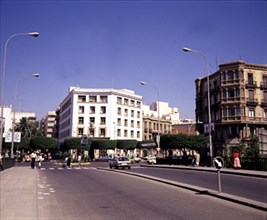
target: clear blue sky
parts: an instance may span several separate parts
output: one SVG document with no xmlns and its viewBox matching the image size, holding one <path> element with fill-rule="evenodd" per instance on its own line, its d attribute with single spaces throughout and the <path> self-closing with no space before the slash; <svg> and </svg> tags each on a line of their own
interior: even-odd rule
<svg viewBox="0 0 267 220">
<path fill-rule="evenodd" d="M 37 73 L 41 74 L 40 78 L 27 77 L 20 81 L 17 110 L 35 112 L 39 120 L 49 111 L 55 110 L 63 99 L 67 95 L 69 86 L 78 85 L 83 88 L 109 88 L 134 90 L 137 94 L 143 96 L 143 103 L 149 104 L 157 99 L 156 91 L 152 87 L 139 85 L 140 81 L 145 81 L 157 87 L 160 94 L 160 101 L 168 102 L 171 107 L 177 107 L 190 118 L 194 118 L 195 104 L 195 92 L 194 79 L 206 76 L 204 60 L 199 54 L 182 52 L 182 47 L 188 47 L 202 52 L 206 55 L 209 62 L 211 73 L 215 72 L 219 63 L 235 61 L 241 59 L 249 63 L 267 64 L 267 5 L 266 0 L 182 1 L 162 1 L 152 0 L 126 1 L 54 0 L 19 0 L 0 0 L 0 17 L 1 73 L 3 68 L 3 55 L 5 41 L 14 33 L 38 31 L 41 35 L 37 38 L 22 36 L 13 38 L 9 44 L 7 54 L 5 92 L 5 105 L 13 104 L 16 79 L 21 75 Z"/>
</svg>

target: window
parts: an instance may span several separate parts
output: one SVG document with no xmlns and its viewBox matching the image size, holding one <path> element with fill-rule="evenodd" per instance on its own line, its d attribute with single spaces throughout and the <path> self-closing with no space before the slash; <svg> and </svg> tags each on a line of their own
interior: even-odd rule
<svg viewBox="0 0 267 220">
<path fill-rule="evenodd" d="M 117 121 L 117 125 L 120 126 L 121 126 L 121 118 L 118 118 Z"/>
<path fill-rule="evenodd" d="M 140 138 L 140 131 L 137 131 L 137 138 Z"/>
<path fill-rule="evenodd" d="M 137 118 L 140 118 L 140 111 L 137 111 Z"/>
<path fill-rule="evenodd" d="M 95 106 L 90 106 L 89 113 L 91 114 L 95 114 Z"/>
<path fill-rule="evenodd" d="M 131 126 L 133 129 L 134 125 L 134 120 L 131 120 Z"/>
<path fill-rule="evenodd" d="M 234 98 L 235 95 L 234 90 L 233 88 L 229 88 L 228 91 L 228 98 Z"/>
<path fill-rule="evenodd" d="M 117 113 L 119 115 L 121 115 L 121 108 L 119 106 Z"/>
<path fill-rule="evenodd" d="M 140 128 L 140 121 L 137 121 L 137 128 Z"/>
<path fill-rule="evenodd" d="M 130 104 L 133 108 L 135 104 L 135 101 L 133 100 L 131 100 L 131 104 Z"/>
<path fill-rule="evenodd" d="M 264 109 L 263 115 L 264 119 L 267 119 L 267 109 Z"/>
<path fill-rule="evenodd" d="M 223 98 L 226 99 L 226 89 L 223 89 Z"/>
<path fill-rule="evenodd" d="M 78 124 L 84 124 L 84 117 L 79 117 L 78 120 Z"/>
<path fill-rule="evenodd" d="M 263 77 L 263 86 L 266 87 L 267 85 L 267 76 L 265 74 Z"/>
<path fill-rule="evenodd" d="M 240 89 L 238 88 L 236 88 L 236 97 L 239 98 L 240 96 Z"/>
<path fill-rule="evenodd" d="M 91 123 L 94 124 L 95 122 L 95 117 L 90 117 L 89 119 L 90 123 L 91 125 Z"/>
<path fill-rule="evenodd" d="M 229 107 L 228 111 L 228 115 L 232 117 L 236 116 L 235 115 L 235 111 L 234 107 Z"/>
<path fill-rule="evenodd" d="M 128 109 L 125 109 L 124 112 L 124 116 L 128 116 Z"/>
<path fill-rule="evenodd" d="M 127 127 L 128 125 L 128 120 L 126 118 L 124 121 L 124 126 Z"/>
<path fill-rule="evenodd" d="M 134 132 L 135 131 L 131 130 L 131 138 L 134 138 Z"/>
<path fill-rule="evenodd" d="M 104 128 L 101 128 L 100 131 L 100 137 L 105 137 L 106 132 Z"/>
<path fill-rule="evenodd" d="M 117 136 L 120 137 L 121 137 L 121 129 L 117 129 Z"/>
<path fill-rule="evenodd" d="M 90 137 L 94 137 L 94 128 L 90 128 L 89 131 L 90 132 L 89 135 Z"/>
<path fill-rule="evenodd" d="M 138 101 L 137 100 L 136 105 L 139 109 L 141 107 L 141 103 L 142 102 Z"/>
<path fill-rule="evenodd" d="M 254 100 L 254 91 L 253 90 L 249 90 L 249 100 L 252 101 Z"/>
<path fill-rule="evenodd" d="M 239 71 L 237 69 L 235 72 L 235 79 L 238 80 L 239 80 Z"/>
<path fill-rule="evenodd" d="M 233 71 L 228 71 L 228 80 L 234 80 L 234 75 Z"/>
<path fill-rule="evenodd" d="M 105 125 L 106 123 L 106 118 L 105 117 L 101 117 L 100 119 L 100 123 L 101 125 Z"/>
<path fill-rule="evenodd" d="M 253 85 L 253 74 L 252 73 L 248 73 L 248 83 L 249 85 Z"/>
<path fill-rule="evenodd" d="M 95 96 L 89 96 L 89 102 L 93 103 L 97 102 L 97 97 Z"/>
<path fill-rule="evenodd" d="M 222 75 L 222 80 L 225 81 L 226 81 L 226 72 L 223 72 Z"/>
<path fill-rule="evenodd" d="M 122 104 L 122 98 L 121 97 L 117 97 L 117 104 Z"/>
<path fill-rule="evenodd" d="M 255 112 L 254 108 L 250 108 L 249 111 L 249 118 L 254 118 L 255 116 Z"/>
<path fill-rule="evenodd" d="M 131 110 L 131 117 L 134 117 L 134 110 Z"/>
<path fill-rule="evenodd" d="M 107 103 L 107 96 L 100 96 L 100 102 L 105 103 Z"/>
<path fill-rule="evenodd" d="M 129 100 L 125 98 L 124 101 L 124 105 L 129 105 Z"/>
<path fill-rule="evenodd" d="M 106 107 L 105 106 L 101 106 L 100 113 L 102 114 L 106 114 Z"/>
<path fill-rule="evenodd" d="M 86 96 L 79 95 L 78 98 L 78 102 L 86 102 Z"/>
<path fill-rule="evenodd" d="M 78 114 L 79 112 L 79 114 L 83 114 L 84 112 L 84 106 L 79 106 Z"/>
<path fill-rule="evenodd" d="M 264 91 L 263 96 L 263 100 L 266 101 L 267 101 L 267 91 Z"/>
<path fill-rule="evenodd" d="M 226 117 L 227 117 L 227 108 L 224 108 L 223 111 L 223 116 Z"/>
<path fill-rule="evenodd" d="M 128 131 L 126 130 L 124 130 L 124 137 L 128 137 Z"/>
<path fill-rule="evenodd" d="M 78 128 L 78 135 L 83 135 L 83 128 Z"/>
</svg>

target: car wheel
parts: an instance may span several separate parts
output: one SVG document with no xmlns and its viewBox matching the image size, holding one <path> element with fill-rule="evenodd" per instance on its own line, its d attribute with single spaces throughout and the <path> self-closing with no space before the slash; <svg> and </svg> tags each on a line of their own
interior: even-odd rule
<svg viewBox="0 0 267 220">
<path fill-rule="evenodd" d="M 113 166 L 109 165 L 110 169 L 112 169 L 112 167 Z"/>
<path fill-rule="evenodd" d="M 128 165 L 128 169 L 131 169 L 130 165 L 129 167 Z"/>
</svg>

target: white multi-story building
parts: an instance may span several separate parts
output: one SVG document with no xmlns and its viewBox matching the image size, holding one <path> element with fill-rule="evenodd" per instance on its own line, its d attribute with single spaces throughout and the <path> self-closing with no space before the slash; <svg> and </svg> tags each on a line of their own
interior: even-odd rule
<svg viewBox="0 0 267 220">
<path fill-rule="evenodd" d="M 5 132 L 11 131 L 12 127 L 12 124 L 14 113 L 12 110 L 12 105 L 9 106 L 4 106 L 3 116 L 4 120 L 4 128 L 3 132 L 7 133 Z M 35 122 L 36 120 L 36 116 L 34 112 L 16 112 L 15 115 L 15 123 L 18 124 L 23 117 L 27 118 L 30 121 Z M 0 108 L 0 112 L 1 114 L 1 110 Z M 5 138 L 5 133 L 4 136 Z"/>
<path fill-rule="evenodd" d="M 142 138 L 142 96 L 136 95 L 133 91 L 124 89 L 120 90 L 114 89 L 93 89 L 74 87 L 70 87 L 68 95 L 64 99 L 59 106 L 59 122 L 58 129 L 59 141 L 63 142 L 65 138 L 76 137 L 81 137 L 82 135 L 86 135 L 89 137 L 113 139 L 135 139 L 141 142 Z"/>
</svg>

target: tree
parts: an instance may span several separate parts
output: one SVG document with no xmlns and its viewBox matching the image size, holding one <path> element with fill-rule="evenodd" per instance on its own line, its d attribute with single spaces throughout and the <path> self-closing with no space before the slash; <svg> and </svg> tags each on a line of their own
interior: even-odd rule
<svg viewBox="0 0 267 220">
<path fill-rule="evenodd" d="M 251 138 L 251 144 L 247 147 L 244 149 L 244 157 L 251 158 L 259 158 L 259 138 L 255 135 L 254 134 Z"/>
<path fill-rule="evenodd" d="M 51 152 L 55 152 L 57 150 L 58 146 L 58 139 L 54 138 L 44 137 L 32 137 L 30 143 L 30 147 L 35 150 L 38 149 L 42 150 L 40 151 L 45 151 L 49 150 Z"/>
<path fill-rule="evenodd" d="M 29 121 L 29 119 L 25 117 L 23 117 L 19 120 L 21 121 L 17 124 L 15 126 L 14 130 L 20 132 L 21 132 L 21 137 L 30 137 L 38 135 L 40 135 L 40 133 L 38 129 L 38 122 L 33 122 Z"/>
</svg>

